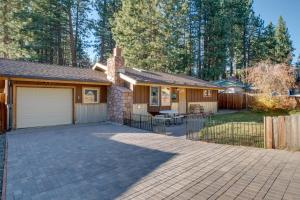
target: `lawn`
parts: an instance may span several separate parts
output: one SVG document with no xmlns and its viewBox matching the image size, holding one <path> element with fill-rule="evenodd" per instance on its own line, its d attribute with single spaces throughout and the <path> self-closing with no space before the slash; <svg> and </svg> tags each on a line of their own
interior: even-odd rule
<svg viewBox="0 0 300 200">
<path fill-rule="evenodd" d="M 224 114 L 218 114 L 214 115 L 209 119 L 205 123 L 203 129 L 198 132 L 198 136 L 200 140 L 217 143 L 239 145 L 259 147 L 263 147 L 264 143 L 264 135 L 263 120 L 264 116 L 272 116 L 285 115 L 300 114 L 300 111 L 295 110 L 293 111 L 271 112 L 263 112 L 243 111 L 234 113 Z"/>
<path fill-rule="evenodd" d="M 211 120 L 206 123 L 205 127 L 198 133 L 200 138 L 199 139 L 203 141 L 212 142 L 222 144 L 226 144 L 239 145 L 259 147 L 263 147 L 264 144 L 263 123 L 257 122 L 222 122 Z"/>
<path fill-rule="evenodd" d="M 268 112 L 261 112 L 247 111 L 235 112 L 237 113 L 223 114 L 215 115 L 210 118 L 213 120 L 225 122 L 252 122 L 263 123 L 263 117 L 266 116 L 272 116 L 287 115 L 300 114 L 300 111 L 298 110 L 294 110 L 290 111 L 286 111 Z"/>
</svg>

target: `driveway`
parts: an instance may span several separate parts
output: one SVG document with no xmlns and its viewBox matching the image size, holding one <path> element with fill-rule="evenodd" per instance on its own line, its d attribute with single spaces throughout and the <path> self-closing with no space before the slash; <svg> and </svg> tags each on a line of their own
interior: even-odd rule
<svg viewBox="0 0 300 200">
<path fill-rule="evenodd" d="M 98 125 L 78 126 L 64 126 L 60 127 L 20 130 L 8 133 L 8 154 L 7 189 L 6 193 L 7 199 L 70 199 L 74 200 L 105 199 L 239 199 L 300 199 L 300 152 L 291 152 L 212 144 L 190 141 L 180 138 L 149 133 L 136 129 L 108 123 Z"/>
</svg>

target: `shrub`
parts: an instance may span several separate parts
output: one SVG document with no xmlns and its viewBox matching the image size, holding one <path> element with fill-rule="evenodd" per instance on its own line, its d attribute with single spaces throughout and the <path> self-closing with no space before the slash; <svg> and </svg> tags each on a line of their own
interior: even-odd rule
<svg viewBox="0 0 300 200">
<path fill-rule="evenodd" d="M 287 96 L 274 96 L 262 95 L 257 95 L 252 103 L 252 109 L 256 111 L 263 111 L 267 112 L 272 111 L 287 111 L 295 109 L 297 105 L 297 103 L 295 99 Z"/>
</svg>

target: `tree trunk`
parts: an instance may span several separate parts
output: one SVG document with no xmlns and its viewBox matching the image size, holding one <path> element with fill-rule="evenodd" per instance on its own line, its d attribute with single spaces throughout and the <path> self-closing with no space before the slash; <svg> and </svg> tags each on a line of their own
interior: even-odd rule
<svg viewBox="0 0 300 200">
<path fill-rule="evenodd" d="M 2 40 L 4 48 L 3 53 L 3 57 L 5 58 L 9 58 L 9 54 L 7 46 L 9 45 L 9 34 L 8 27 L 6 23 L 8 23 L 7 15 L 8 13 L 8 3 L 9 3 L 8 1 L 4 1 L 3 14 L 3 25 L 2 23 L 3 29 L 3 35 L 4 33 Z"/>
<path fill-rule="evenodd" d="M 76 53 L 75 42 L 73 30 L 72 16 L 71 9 L 71 5 L 68 9 L 68 16 L 69 32 L 70 45 L 71 55 L 71 62 L 73 67 L 76 67 L 77 65 L 77 57 Z"/>
</svg>

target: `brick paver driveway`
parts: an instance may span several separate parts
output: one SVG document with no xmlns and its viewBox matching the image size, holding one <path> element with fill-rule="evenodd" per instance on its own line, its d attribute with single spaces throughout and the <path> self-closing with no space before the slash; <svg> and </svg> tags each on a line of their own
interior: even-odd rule
<svg viewBox="0 0 300 200">
<path fill-rule="evenodd" d="M 148 133 L 127 127 L 109 124 L 77 126 L 21 130 L 8 134 L 8 164 L 7 187 L 7 199 L 64 199 L 81 200 L 98 199 L 215 199 L 300 199 L 300 152 L 279 151 L 211 144 L 189 141 L 179 138 Z"/>
</svg>

